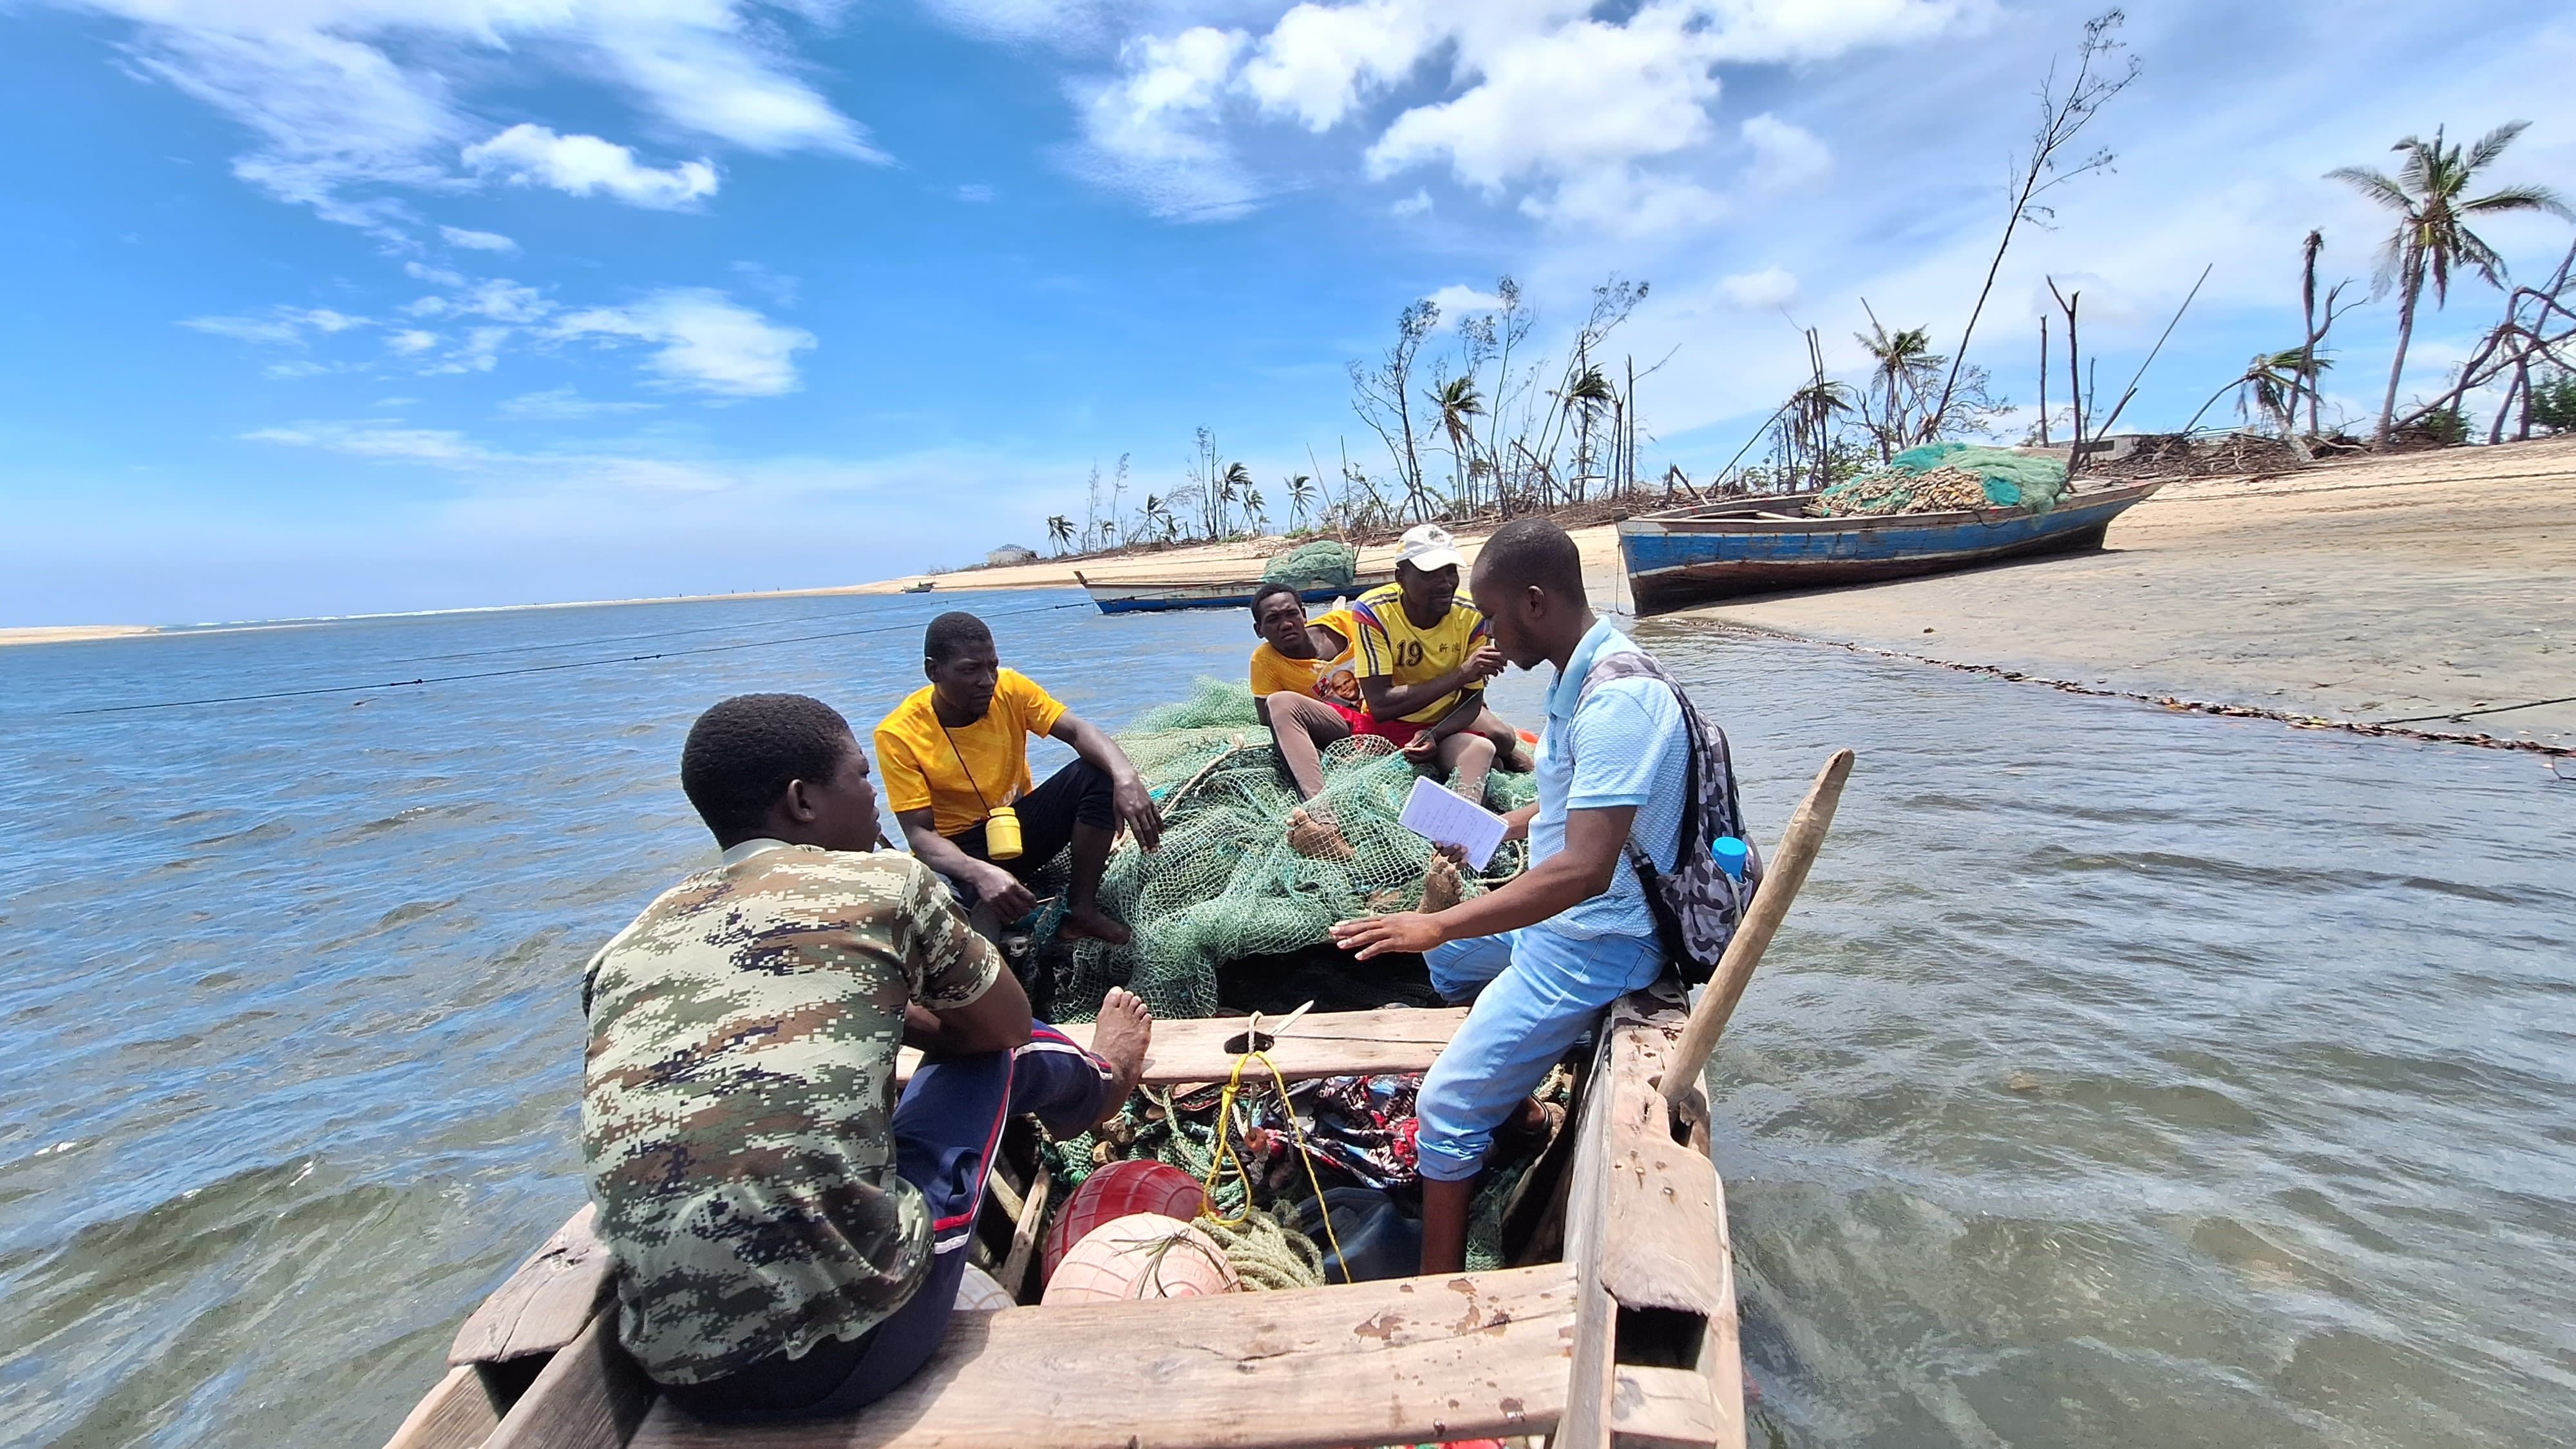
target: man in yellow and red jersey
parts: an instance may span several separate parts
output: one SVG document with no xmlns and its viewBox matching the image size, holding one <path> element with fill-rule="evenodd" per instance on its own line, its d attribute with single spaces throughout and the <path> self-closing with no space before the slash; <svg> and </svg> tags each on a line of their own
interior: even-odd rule
<svg viewBox="0 0 2576 1449">
<path fill-rule="evenodd" d="M 1480 611 L 1458 594 L 1463 557 L 1448 531 L 1435 524 L 1422 524 L 1404 533 L 1396 565 L 1397 581 L 1366 592 L 1351 605 L 1357 677 L 1367 716 L 1358 731 L 1391 740 L 1417 763 L 1436 763 L 1451 774 L 1450 789 L 1471 800 L 1481 801 L 1485 776 L 1499 758 L 1509 769 L 1528 769 L 1516 732 L 1484 705 L 1484 684 L 1505 667 Z"/>
</svg>

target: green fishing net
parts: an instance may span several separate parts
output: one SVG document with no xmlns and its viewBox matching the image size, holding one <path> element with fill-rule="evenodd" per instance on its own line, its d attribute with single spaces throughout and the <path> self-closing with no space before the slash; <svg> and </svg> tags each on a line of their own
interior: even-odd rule
<svg viewBox="0 0 2576 1449">
<path fill-rule="evenodd" d="M 1289 840 L 1290 816 L 1302 803 L 1244 684 L 1201 678 L 1187 699 L 1151 712 L 1117 738 L 1159 802 L 1166 823 L 1159 850 L 1148 852 L 1127 840 L 1112 854 L 1099 895 L 1102 906 L 1134 932 L 1126 948 L 1085 940 L 1071 946 L 1069 968 L 1057 983 L 1056 1013 L 1064 1019 L 1087 1019 L 1112 985 L 1126 985 L 1159 1017 L 1205 1017 L 1219 1009 L 1217 968 L 1228 962 L 1287 953 L 1324 943 L 1336 921 L 1419 906 L 1432 851 L 1429 842 L 1396 822 L 1419 772 L 1383 739 L 1356 736 L 1324 751 L 1325 788 L 1320 801 L 1351 850 L 1346 859 L 1304 853 Z M 1487 775 L 1484 805 L 1501 814 L 1535 800 L 1534 777 L 1495 769 Z M 1480 879 L 1464 881 L 1463 899 L 1517 874 L 1526 854 L 1516 841 L 1499 850 Z"/>
<path fill-rule="evenodd" d="M 1349 545 L 1325 538 L 1304 544 L 1270 561 L 1262 573 L 1262 583 L 1283 582 L 1302 589 L 1341 588 L 1350 586 L 1356 577 L 1357 554 Z"/>
<path fill-rule="evenodd" d="M 1883 469 L 1836 482 L 1824 489 L 1810 511 L 1821 516 L 1876 515 L 1983 508 L 2018 508 L 2046 514 L 2060 502 L 2068 481 L 2064 465 L 2051 458 L 2020 453 L 2007 449 L 1938 441 L 1899 452 Z"/>
</svg>

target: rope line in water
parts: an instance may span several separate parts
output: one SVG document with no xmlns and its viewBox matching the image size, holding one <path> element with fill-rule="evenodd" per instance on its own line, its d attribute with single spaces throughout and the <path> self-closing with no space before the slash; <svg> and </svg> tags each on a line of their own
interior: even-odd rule
<svg viewBox="0 0 2576 1449">
<path fill-rule="evenodd" d="M 909 630 L 919 626 L 910 622 L 773 639 L 757 640 L 589 660 L 516 667 L 359 684 L 328 686 L 194 699 L 92 707 L 61 712 L 66 716 L 99 715 L 380 691 L 448 683 L 583 669 Z M 1087 601 L 1050 605 L 983 616 L 990 619 L 1093 606 Z"/>
<path fill-rule="evenodd" d="M 2437 721 L 2458 721 L 2473 717 L 2559 704 L 2576 703 L 2576 695 L 2501 706 L 2480 708 L 2372 722 L 2379 725 L 2391 725 Z"/>
</svg>

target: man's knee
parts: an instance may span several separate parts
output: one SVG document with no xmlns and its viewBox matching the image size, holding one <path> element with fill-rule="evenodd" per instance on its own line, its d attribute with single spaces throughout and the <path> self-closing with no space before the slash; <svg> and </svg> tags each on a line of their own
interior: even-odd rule
<svg viewBox="0 0 2576 1449">
<path fill-rule="evenodd" d="M 1478 766 L 1490 764 L 1496 755 L 1495 742 L 1481 733 L 1466 732 L 1451 737 L 1448 753 L 1454 764 L 1460 766 Z"/>
</svg>

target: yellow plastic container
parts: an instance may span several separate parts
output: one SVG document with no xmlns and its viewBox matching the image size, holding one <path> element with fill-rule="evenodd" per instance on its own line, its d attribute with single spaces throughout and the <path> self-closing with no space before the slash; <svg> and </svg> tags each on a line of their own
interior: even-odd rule
<svg viewBox="0 0 2576 1449">
<path fill-rule="evenodd" d="M 1020 824 L 1012 807 L 1002 806 L 991 809 L 985 824 L 985 844 L 988 859 L 998 862 L 1016 859 L 1022 854 L 1023 845 Z"/>
</svg>

